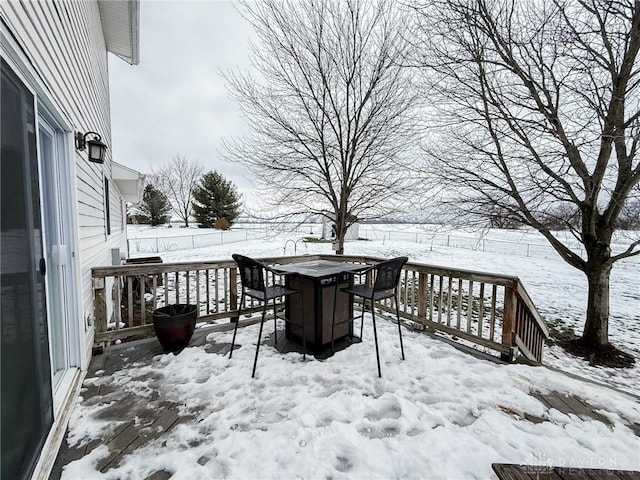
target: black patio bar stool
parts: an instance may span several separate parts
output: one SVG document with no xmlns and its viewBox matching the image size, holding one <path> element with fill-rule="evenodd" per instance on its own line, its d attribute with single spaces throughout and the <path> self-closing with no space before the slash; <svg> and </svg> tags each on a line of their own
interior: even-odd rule
<svg viewBox="0 0 640 480">
<path fill-rule="evenodd" d="M 241 312 L 246 296 L 262 302 L 263 307 L 258 339 L 252 373 L 252 378 L 254 378 L 257 364 L 263 328 L 266 317 L 267 305 L 271 299 L 273 306 L 274 330 L 274 342 L 277 343 L 277 318 L 292 323 L 286 316 L 277 315 L 276 299 L 295 294 L 303 295 L 300 290 L 291 288 L 275 280 L 292 274 L 282 272 L 267 266 L 252 258 L 237 254 L 231 255 L 239 268 L 241 283 L 241 297 L 238 309 L 238 318 L 235 325 L 232 343 L 229 358 L 232 357 Z M 302 315 L 303 342 L 303 360 L 306 360 L 306 339 L 304 321 Z M 305 304 L 301 301 L 301 308 Z"/>
<path fill-rule="evenodd" d="M 357 273 L 360 276 L 370 273 L 374 276 L 373 287 L 364 283 L 356 284 L 350 287 L 339 289 L 341 291 L 363 299 L 360 319 L 361 323 L 360 339 L 362 340 L 364 318 L 365 300 L 369 300 L 372 316 L 378 373 L 381 378 L 381 371 L 374 304 L 374 303 L 388 298 L 394 298 L 402 358 L 405 359 L 399 313 L 398 288 L 401 272 L 403 267 L 408 260 L 408 257 L 397 257 L 380 263 Z M 331 349 L 332 355 L 334 350 L 334 337 L 335 325 L 342 323 L 351 322 L 354 318 L 339 322 L 336 322 L 335 310 L 337 294 L 337 287 L 334 297 L 334 315 L 331 334 Z"/>
</svg>

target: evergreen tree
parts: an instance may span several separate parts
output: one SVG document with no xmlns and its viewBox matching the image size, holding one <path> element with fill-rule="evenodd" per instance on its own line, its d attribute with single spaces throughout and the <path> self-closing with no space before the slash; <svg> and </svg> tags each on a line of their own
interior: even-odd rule
<svg viewBox="0 0 640 480">
<path fill-rule="evenodd" d="M 195 188 L 194 193 L 193 212 L 196 220 L 202 228 L 212 228 L 216 227 L 216 221 L 223 219 L 227 221 L 230 226 L 240 213 L 241 205 L 238 193 L 234 184 L 226 179 L 215 171 L 210 171 L 201 177 L 199 184 Z"/>
<path fill-rule="evenodd" d="M 170 219 L 170 212 L 172 208 L 166 195 L 151 184 L 147 184 L 144 190 L 141 203 L 138 206 L 139 211 L 135 216 L 138 223 L 147 224 L 155 226 L 167 223 Z"/>
</svg>

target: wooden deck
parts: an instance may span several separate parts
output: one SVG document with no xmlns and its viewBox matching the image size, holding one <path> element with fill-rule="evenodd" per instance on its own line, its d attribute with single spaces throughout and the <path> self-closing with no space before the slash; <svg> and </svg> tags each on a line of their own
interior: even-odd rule
<svg viewBox="0 0 640 480">
<path fill-rule="evenodd" d="M 122 421 L 119 425 L 100 440 L 93 441 L 81 448 L 69 448 L 66 434 L 49 480 L 58 480 L 65 465 L 86 455 L 99 446 L 106 445 L 109 449 L 109 455 L 98 463 L 97 469 L 104 473 L 117 465 L 122 457 L 156 439 L 168 436 L 172 430 L 182 423 L 194 420 L 193 416 L 178 415 L 180 405 L 161 399 L 156 391 L 142 401 L 130 398 L 111 385 L 96 386 L 86 381 L 81 393 L 82 401 L 89 404 L 103 402 L 108 398 L 111 404 L 102 411 L 101 419 L 109 421 Z M 155 337 L 111 346 L 105 349 L 104 353 L 94 356 L 88 369 L 86 380 L 111 374 L 135 364 L 139 366 L 150 364 L 154 356 L 165 353 Z M 219 343 L 205 338 L 211 333 L 232 328 L 232 324 L 225 324 L 207 328 L 200 328 L 195 331 L 189 346 L 204 346 L 208 353 L 224 355 L 229 354 L 230 343 Z M 284 329 L 279 327 L 276 348 L 283 353 L 302 353 L 301 345 L 285 338 Z M 171 476 L 168 472 L 158 471 L 148 477 L 140 480 L 166 480 Z M 350 341 L 346 339 L 336 340 L 335 350 L 339 351 L 350 346 Z M 325 359 L 331 354 L 328 348 L 313 356 L 318 359 Z M 274 346 L 273 339 L 266 333 L 267 337 L 263 346 Z M 273 324 L 269 321 L 264 325 L 267 332 Z M 357 336 L 353 341 L 358 342 Z"/>
<path fill-rule="evenodd" d="M 640 480 L 640 472 L 634 471 L 587 468 L 555 467 L 528 465 L 500 464 L 492 464 L 492 468 L 500 480 L 605 480 Z"/>
<path fill-rule="evenodd" d="M 194 421 L 198 412 L 192 412 L 190 417 L 179 413 L 180 405 L 162 399 L 156 390 L 144 398 L 133 398 L 123 390 L 111 384 L 93 381 L 99 377 L 110 375 L 133 365 L 142 366 L 150 364 L 155 356 L 164 353 L 156 337 L 110 346 L 101 354 L 93 356 L 81 394 L 83 404 L 104 404 L 100 419 L 118 422 L 118 426 L 105 433 L 103 437 L 80 448 L 69 447 L 65 437 L 49 480 L 59 480 L 65 465 L 86 455 L 99 446 L 106 445 L 110 454 L 98 462 L 97 469 L 104 473 L 118 465 L 121 458 L 156 439 L 164 439 L 181 423 Z M 515 480 L 547 479 L 564 480 L 607 478 L 612 480 L 627 479 L 640 480 L 636 471 L 630 476 L 626 473 L 615 476 L 596 476 L 588 472 L 576 473 L 578 469 L 566 469 L 562 472 L 551 471 L 535 472 L 536 467 L 523 468 L 517 471 L 510 467 L 493 466 L 499 478 Z M 554 392 L 534 392 L 530 393 L 550 410 L 555 409 L 563 413 L 594 420 L 610 426 L 611 422 L 591 406 L 587 400 Z M 190 342 L 190 346 L 202 346 L 208 353 L 227 355 L 231 344 L 215 342 L 215 336 L 207 341 L 207 336 L 213 332 L 232 328 L 232 324 L 228 323 L 207 328 L 198 328 Z M 284 353 L 303 351 L 298 343 L 285 339 L 283 325 L 279 325 L 276 348 Z M 171 473 L 160 470 L 141 480 L 165 480 L 171 478 Z M 522 420 L 538 424 L 549 420 L 524 413 Z M 268 322 L 265 327 L 267 334 L 265 344 L 273 348 L 274 342 L 268 332 L 272 323 Z M 336 344 L 337 351 L 347 348 L 350 343 L 344 339 Z M 640 437 L 640 425 L 630 424 L 631 429 Z M 325 351 L 315 357 L 321 359 L 329 356 L 331 352 Z M 207 458 L 200 458 L 198 462 L 207 463 Z"/>
</svg>

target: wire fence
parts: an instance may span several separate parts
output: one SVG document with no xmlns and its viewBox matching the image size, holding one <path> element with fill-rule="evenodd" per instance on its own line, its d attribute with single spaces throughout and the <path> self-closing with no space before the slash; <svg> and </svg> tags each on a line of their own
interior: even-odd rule
<svg viewBox="0 0 640 480">
<path fill-rule="evenodd" d="M 361 228 L 359 232 L 360 237 L 384 242 L 403 241 L 429 245 L 431 248 L 438 247 L 458 248 L 485 252 L 500 253 L 530 257 L 557 258 L 558 254 L 551 245 L 539 243 L 529 243 L 521 241 L 516 241 L 489 239 L 482 235 L 476 236 L 463 236 L 440 232 L 407 232 L 373 228 Z M 583 257 L 584 249 L 576 242 L 573 246 L 575 252 Z"/>
<path fill-rule="evenodd" d="M 257 238 L 248 230 L 231 230 L 227 231 L 219 231 L 202 234 L 159 237 L 143 237 L 127 238 L 128 250 L 131 253 L 159 253 L 173 251 L 193 249 L 239 242 L 246 241 L 250 239 Z"/>
<path fill-rule="evenodd" d="M 193 249 L 253 240 L 274 238 L 283 234 L 300 238 L 308 236 L 319 237 L 323 234 L 323 224 L 287 224 L 243 223 L 230 230 L 201 232 L 196 234 L 167 236 L 128 238 L 129 254 L 154 253 Z M 427 245 L 432 249 L 436 247 L 456 248 L 530 257 L 556 258 L 558 254 L 549 244 L 522 241 L 490 239 L 485 235 L 467 236 L 435 231 L 407 231 L 387 225 L 360 225 L 358 238 L 386 242 L 401 241 Z M 582 256 L 583 250 L 577 242 L 573 250 Z"/>
<path fill-rule="evenodd" d="M 128 250 L 130 254 L 151 253 L 159 253 L 200 248 L 259 239 L 266 239 L 280 235 L 284 233 L 294 236 L 318 236 L 322 234 L 322 225 L 310 224 L 297 225 L 256 223 L 244 223 L 230 230 L 223 230 L 207 231 L 195 230 L 199 233 L 187 235 L 157 236 L 149 237 L 132 237 L 127 239 Z"/>
</svg>

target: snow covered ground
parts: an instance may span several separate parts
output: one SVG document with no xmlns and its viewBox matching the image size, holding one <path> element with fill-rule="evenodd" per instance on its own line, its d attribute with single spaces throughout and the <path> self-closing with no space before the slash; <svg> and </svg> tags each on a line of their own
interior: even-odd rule
<svg viewBox="0 0 640 480">
<path fill-rule="evenodd" d="M 238 334 L 239 348 L 232 358 L 206 352 L 203 347 L 189 347 L 177 355 L 159 355 L 150 363 L 85 381 L 94 385 L 111 384 L 133 401 L 152 401 L 150 392 L 159 392 L 159 399 L 181 403 L 181 414 L 195 418 L 179 425 L 167 437 L 149 443 L 121 459 L 120 465 L 102 474 L 94 469 L 97 461 L 109 453 L 106 444 L 66 466 L 61 479 L 143 479 L 160 470 L 172 473 L 171 479 L 394 478 L 446 479 L 495 478 L 490 465 L 497 462 L 573 467 L 640 470 L 640 440 L 629 425 L 640 424 L 640 404 L 637 397 L 591 382 L 586 382 L 547 368 L 496 364 L 478 359 L 428 336 L 405 329 L 404 339 L 407 361 L 401 361 L 396 325 L 382 321 L 378 324 L 383 379 L 377 377 L 370 319 L 365 325 L 364 340 L 322 362 L 293 353 L 282 355 L 269 345 L 261 349 L 256 379 L 250 379 L 258 325 L 241 329 Z M 585 314 L 586 284 L 581 274 L 559 260 L 438 247 L 401 241 L 376 240 L 348 242 L 345 253 L 389 257 L 407 254 L 412 261 L 520 276 L 543 317 L 557 319 L 579 331 Z M 614 271 L 611 298 L 611 339 L 615 344 L 640 358 L 640 301 L 638 291 L 639 261 L 635 259 L 621 263 Z M 162 254 L 164 262 L 227 259 L 236 252 L 256 257 L 282 255 L 287 235 L 277 237 Z M 545 363 L 636 394 L 640 385 L 640 367 L 620 371 L 589 367 L 583 360 L 573 359 L 557 348 L 545 350 Z M 101 420 L 101 413 L 112 399 L 106 397 L 101 404 L 77 403 L 69 427 L 69 444 L 82 445 L 101 438 L 101 433 L 115 428 L 119 422 Z M 609 420 L 611 425 L 546 408 L 532 393 L 553 391 L 582 398 Z M 299 244 L 297 253 L 331 253 L 331 244 Z M 209 334 L 208 342 L 230 343 L 232 332 Z M 544 420 L 539 423 L 529 421 L 533 416 Z"/>
</svg>

